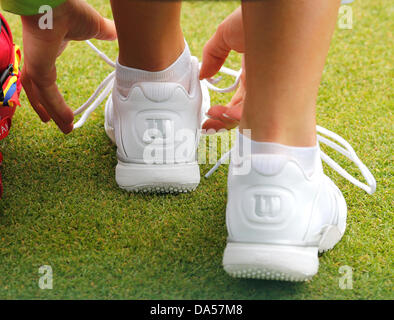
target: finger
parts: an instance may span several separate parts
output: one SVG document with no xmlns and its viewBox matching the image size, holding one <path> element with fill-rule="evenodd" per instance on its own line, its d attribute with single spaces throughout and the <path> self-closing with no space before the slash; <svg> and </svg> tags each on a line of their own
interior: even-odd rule
<svg viewBox="0 0 394 320">
<path fill-rule="evenodd" d="M 219 26 L 214 34 L 204 47 L 202 67 L 200 74 L 200 79 L 209 78 L 216 74 L 226 59 L 230 51 L 234 50 L 242 54 L 245 51 L 243 25 L 242 16 L 242 11 L 241 7 L 239 7 L 231 13 Z"/>
<path fill-rule="evenodd" d="M 115 40 L 117 37 L 116 30 L 114 22 L 101 16 L 99 12 L 86 2 L 81 2 L 75 10 L 74 14 L 77 17 L 71 17 L 70 26 L 66 37 L 68 41 L 69 40 L 85 40 L 89 39 L 94 38 L 101 40 L 109 40 L 107 41 Z"/>
<path fill-rule="evenodd" d="M 204 130 L 213 130 L 216 132 L 220 130 L 225 128 L 225 124 L 222 121 L 213 119 L 208 119 L 203 123 L 202 128 Z"/>
<path fill-rule="evenodd" d="M 216 106 L 211 107 L 206 114 L 210 119 L 213 119 L 222 121 L 223 122 L 232 121 L 234 120 L 229 120 L 228 117 L 224 116 L 224 115 L 229 108 L 226 106 L 218 105 L 214 105 Z"/>
<path fill-rule="evenodd" d="M 208 116 L 210 120 L 215 120 L 220 121 L 222 129 L 223 128 L 230 129 L 235 127 L 238 126 L 239 122 L 238 120 L 232 119 L 228 117 L 225 113 L 229 108 L 224 106 L 215 106 L 210 109 L 211 111 L 207 113 L 207 117 Z"/>
<path fill-rule="evenodd" d="M 241 118 L 242 114 L 242 104 L 241 103 L 231 106 L 225 106 L 217 105 L 210 108 L 207 113 L 207 116 L 211 118 L 212 119 L 217 119 L 226 122 L 231 122 L 235 121 L 239 122 Z"/>
<path fill-rule="evenodd" d="M 47 122 L 51 119 L 49 115 L 46 111 L 44 107 L 40 104 L 38 100 L 32 84 L 31 81 L 26 72 L 25 68 L 24 66 L 22 73 L 21 80 L 23 88 L 30 103 L 33 108 L 43 122 Z"/>
<path fill-rule="evenodd" d="M 222 129 L 230 130 L 238 126 L 238 123 L 236 122 L 227 123 L 220 120 L 212 119 L 207 119 L 203 124 L 202 128 L 206 130 L 212 129 L 216 131 L 216 132 Z"/>
<path fill-rule="evenodd" d="M 227 119 L 239 122 L 242 116 L 243 107 L 243 103 L 239 103 L 235 105 L 227 108 L 227 110 L 223 113 L 223 117 L 227 118 Z"/>
<path fill-rule="evenodd" d="M 202 64 L 200 72 L 200 79 L 210 78 L 216 74 L 220 69 L 224 63 L 231 49 L 225 42 L 223 37 L 225 25 L 221 24 L 217 29 L 215 33 L 208 41 L 205 45 L 203 51 L 203 55 Z"/>
<path fill-rule="evenodd" d="M 24 17 L 22 19 L 24 28 L 23 37 L 25 59 L 24 63 L 32 88 L 29 92 L 35 106 L 38 110 L 42 109 L 38 105 L 42 106 L 63 132 L 67 133 L 72 130 L 73 113 L 71 109 L 67 106 L 56 85 L 56 70 L 55 63 L 59 50 L 62 46 L 63 40 L 62 36 L 57 34 L 56 28 L 49 30 L 45 36 L 37 31 L 35 25 L 31 26 L 31 21 Z M 29 84 L 27 84 L 28 89 L 29 91 Z"/>
<path fill-rule="evenodd" d="M 95 37 L 96 39 L 103 40 L 111 41 L 116 39 L 117 35 L 115 25 L 113 21 L 106 18 L 103 18 L 101 15 L 100 17 L 99 30 Z"/>
<path fill-rule="evenodd" d="M 54 121 L 61 131 L 66 134 L 72 131 L 73 127 L 73 122 L 74 118 L 73 111 L 69 108 L 59 90 L 57 86 L 54 82 L 46 86 L 35 82 L 33 82 L 33 86 L 34 90 L 38 93 L 39 99 L 41 103 L 47 112 Z"/>
</svg>

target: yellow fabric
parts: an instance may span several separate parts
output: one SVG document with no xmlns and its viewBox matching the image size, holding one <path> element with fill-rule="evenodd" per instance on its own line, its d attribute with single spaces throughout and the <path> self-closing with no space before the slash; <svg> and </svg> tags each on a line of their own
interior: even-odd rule
<svg viewBox="0 0 394 320">
<path fill-rule="evenodd" d="M 7 84 L 4 91 L 4 95 L 6 95 L 6 94 L 12 85 L 18 81 L 18 76 L 20 72 L 19 67 L 21 59 L 20 49 L 19 47 L 15 45 L 14 47 L 15 53 L 15 60 L 13 66 L 13 74 Z M 9 107 L 13 107 L 16 106 L 17 102 L 16 104 L 15 102 L 10 100 L 9 102 L 8 100 L 8 105 Z M 3 102 L 0 102 L 0 106 L 3 106 Z"/>
</svg>

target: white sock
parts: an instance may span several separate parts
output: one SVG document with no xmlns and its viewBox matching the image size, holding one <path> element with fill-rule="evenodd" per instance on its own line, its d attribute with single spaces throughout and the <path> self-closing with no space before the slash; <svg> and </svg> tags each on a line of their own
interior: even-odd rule
<svg viewBox="0 0 394 320">
<path fill-rule="evenodd" d="M 285 155 L 297 161 L 297 162 L 303 169 L 307 175 L 313 174 L 316 164 L 317 157 L 320 157 L 318 145 L 311 147 L 301 147 L 289 146 L 277 143 L 267 142 L 261 142 L 255 141 L 246 136 L 246 135 L 241 134 L 237 129 L 238 141 L 244 141 L 251 144 L 251 154 L 270 154 Z M 257 163 L 258 166 L 264 166 L 264 163 Z M 256 168 L 260 169 L 264 172 L 264 168 Z"/>
<path fill-rule="evenodd" d="M 175 82 L 180 84 L 188 91 L 190 90 L 190 86 L 192 70 L 191 65 L 191 54 L 188 45 L 185 40 L 185 48 L 183 52 L 174 63 L 164 70 L 156 72 L 152 72 L 128 67 L 121 65 L 117 60 L 116 67 L 116 84 L 119 91 L 122 95 L 127 96 L 131 87 L 136 83 L 141 82 Z"/>
</svg>

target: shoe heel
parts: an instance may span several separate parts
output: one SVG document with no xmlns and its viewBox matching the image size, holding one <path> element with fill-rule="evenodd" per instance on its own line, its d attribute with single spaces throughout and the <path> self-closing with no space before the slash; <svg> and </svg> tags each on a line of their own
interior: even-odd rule
<svg viewBox="0 0 394 320">
<path fill-rule="evenodd" d="M 177 193 L 193 191 L 198 185 L 200 181 L 200 173 L 198 163 L 174 164 L 152 165 L 146 164 L 126 163 L 119 161 L 116 167 L 116 181 L 120 188 L 133 192 L 147 192 L 170 193 Z"/>
<path fill-rule="evenodd" d="M 238 278 L 264 279 L 271 280 L 294 281 L 305 281 L 310 279 L 318 272 L 318 247 L 307 247 L 295 246 L 275 245 L 246 243 L 228 243 L 224 252 L 223 263 L 224 269 L 230 276 Z"/>
</svg>

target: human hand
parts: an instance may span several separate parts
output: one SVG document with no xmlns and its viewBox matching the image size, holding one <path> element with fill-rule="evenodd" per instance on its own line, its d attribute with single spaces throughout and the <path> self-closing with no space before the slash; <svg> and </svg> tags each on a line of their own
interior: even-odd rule
<svg viewBox="0 0 394 320">
<path fill-rule="evenodd" d="M 22 83 L 30 103 L 43 122 L 53 119 L 62 132 L 67 133 L 72 131 L 74 118 L 72 109 L 67 105 L 56 84 L 56 80 L 57 76 L 55 62 L 67 46 L 68 41 L 73 40 L 85 40 L 93 38 L 104 40 L 116 40 L 116 31 L 113 21 L 104 18 L 93 8 L 84 1 L 78 0 L 68 0 L 53 10 L 53 29 L 39 29 L 39 23 L 40 15 L 26 16 L 22 16 L 24 53 L 24 63 L 22 71 Z"/>
<path fill-rule="evenodd" d="M 202 65 L 200 73 L 200 79 L 213 77 L 221 68 L 232 49 L 240 53 L 244 53 L 245 49 L 244 42 L 244 36 L 241 7 L 239 7 L 222 22 L 218 27 L 215 33 L 204 47 Z M 243 104 L 246 91 L 245 74 L 245 68 L 243 68 L 240 85 L 230 102 L 227 106 L 218 105 L 211 107 L 207 113 L 210 118 L 203 125 L 203 129 L 213 129 L 217 131 L 223 128 L 231 129 L 237 126 L 242 115 Z"/>
</svg>

